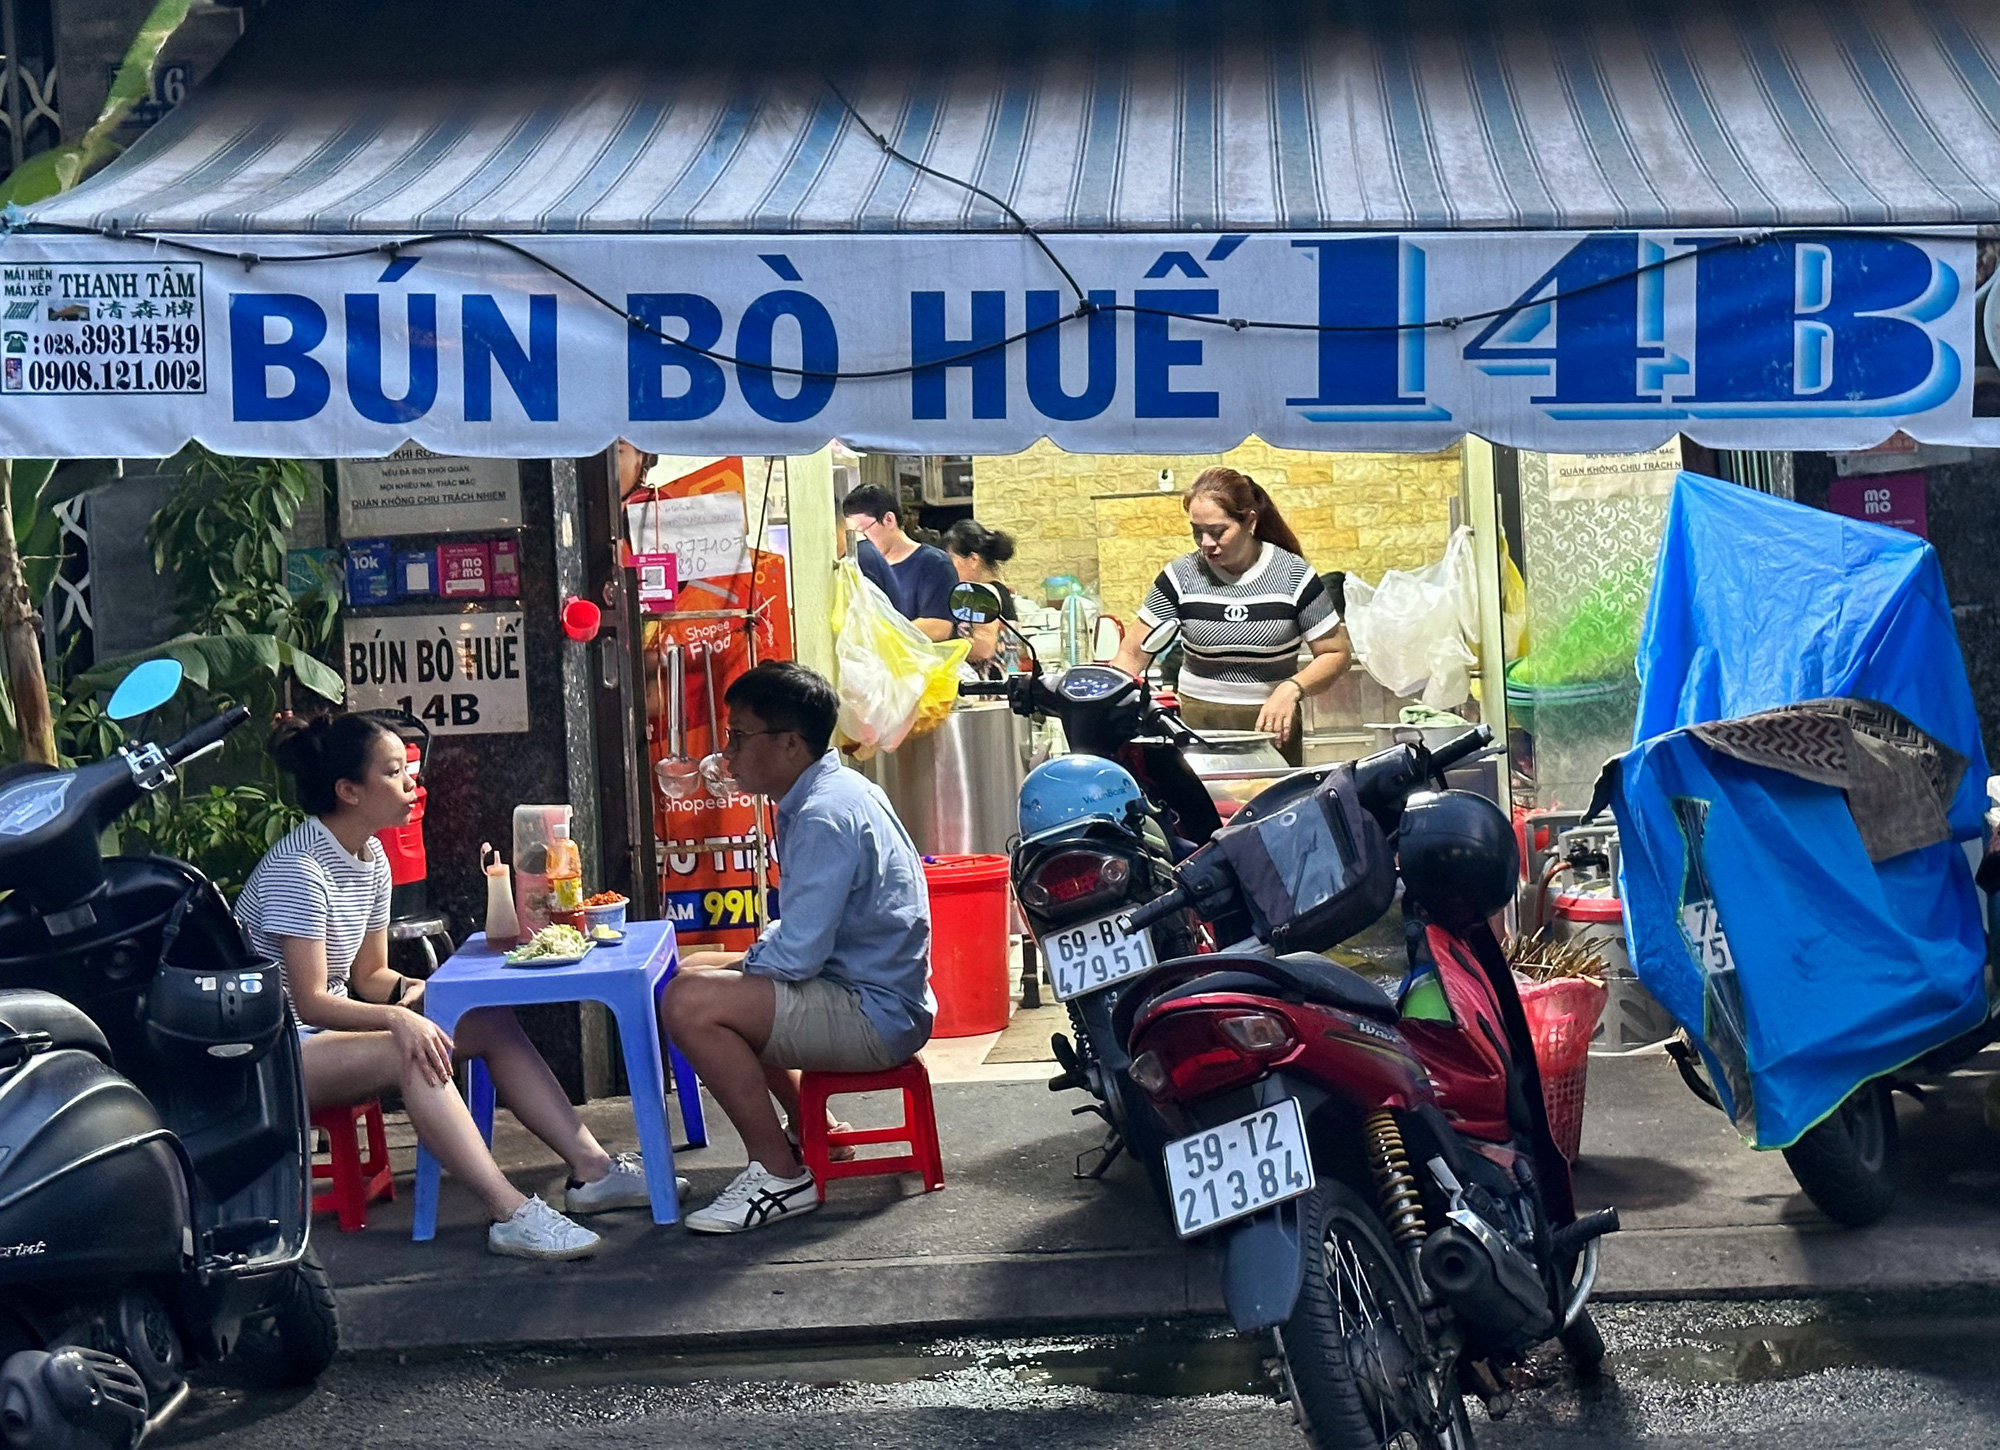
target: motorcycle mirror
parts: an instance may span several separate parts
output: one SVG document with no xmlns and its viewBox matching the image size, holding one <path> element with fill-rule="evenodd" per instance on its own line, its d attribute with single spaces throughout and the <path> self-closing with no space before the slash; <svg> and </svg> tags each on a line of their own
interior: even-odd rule
<svg viewBox="0 0 2000 1450">
<path fill-rule="evenodd" d="M 107 707 L 107 713 L 112 719 L 122 721 L 139 717 L 156 709 L 177 694 L 184 677 L 183 667 L 177 660 L 163 658 L 143 662 L 130 671 L 116 688 Z"/>
<path fill-rule="evenodd" d="M 949 606 L 953 619 L 962 623 L 981 625 L 998 621 L 1003 617 L 1001 601 L 997 592 L 988 586 L 976 583 L 961 583 L 953 588 L 949 597 Z"/>
</svg>

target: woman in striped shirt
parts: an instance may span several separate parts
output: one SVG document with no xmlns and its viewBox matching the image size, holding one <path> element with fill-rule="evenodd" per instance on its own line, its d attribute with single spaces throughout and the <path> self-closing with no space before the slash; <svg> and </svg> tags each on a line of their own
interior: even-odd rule
<svg viewBox="0 0 2000 1450">
<path fill-rule="evenodd" d="M 1270 733 L 1291 765 L 1302 761 L 1301 705 L 1306 696 L 1327 688 L 1353 661 L 1347 633 L 1332 600 L 1270 496 L 1248 476 L 1229 468 L 1211 467 L 1198 476 L 1183 498 L 1197 548 L 1162 570 L 1137 613 L 1147 632 L 1129 635 L 1115 663 L 1138 675 L 1179 631 L 1185 658 L 1177 688 L 1183 720 L 1195 730 L 1255 730 Z M 1301 646 L 1311 652 L 1307 664 L 1299 666 Z"/>
<path fill-rule="evenodd" d="M 312 1109 L 355 1103 L 398 1091 L 421 1142 L 483 1201 L 493 1220 L 487 1243 L 494 1253 L 537 1259 L 572 1259 L 594 1252 L 599 1238 L 535 1196 L 522 1195 L 500 1172 L 452 1081 L 456 1059 L 484 1058 L 502 1103 L 570 1166 L 565 1206 L 574 1214 L 650 1203 L 638 1154 L 608 1155 L 586 1126 L 510 1011 L 493 1007 L 466 1013 L 450 1036 L 421 1014 L 422 983 L 401 978 L 387 964 L 390 869 L 375 832 L 408 822 L 416 801 L 402 739 L 367 716 L 348 714 L 280 724 L 271 752 L 295 780 L 306 820 L 266 852 L 237 902 L 235 914 L 257 952 L 278 961 L 300 1031 L 306 1093 Z"/>
</svg>

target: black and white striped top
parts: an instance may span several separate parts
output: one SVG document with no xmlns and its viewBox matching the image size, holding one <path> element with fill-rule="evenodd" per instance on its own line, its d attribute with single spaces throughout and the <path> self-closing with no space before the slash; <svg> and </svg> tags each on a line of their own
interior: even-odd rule
<svg viewBox="0 0 2000 1450">
<path fill-rule="evenodd" d="M 350 854 L 317 816 L 311 816 L 269 849 L 252 873 L 235 906 L 235 915 L 259 953 L 283 962 L 282 938 L 291 937 L 325 942 L 328 993 L 347 997 L 349 972 L 367 933 L 388 926 L 392 883 L 389 863 L 379 842 L 370 837 L 364 859 Z"/>
<path fill-rule="evenodd" d="M 1243 575 L 1230 579 L 1213 570 L 1197 551 L 1181 556 L 1160 573 L 1138 612 L 1149 631 L 1146 648 L 1154 653 L 1166 645 L 1169 624 L 1179 624 L 1186 658 L 1179 681 L 1179 693 L 1215 705 L 1261 705 L 1277 684 L 1295 672 L 1301 645 L 1328 635 L 1342 623 L 1321 580 L 1304 558 L 1275 545 L 1263 542 L 1256 560 Z"/>
</svg>

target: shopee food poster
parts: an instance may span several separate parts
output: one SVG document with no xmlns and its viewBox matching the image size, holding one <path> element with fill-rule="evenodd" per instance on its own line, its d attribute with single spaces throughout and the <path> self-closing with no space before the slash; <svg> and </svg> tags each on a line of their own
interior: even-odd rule
<svg viewBox="0 0 2000 1450">
<path fill-rule="evenodd" d="M 755 839 L 758 804 L 753 798 L 703 774 L 700 762 L 721 750 L 728 717 L 722 701 L 731 683 L 755 661 L 791 658 L 793 645 L 783 556 L 755 548 L 755 530 L 747 527 L 742 459 L 727 457 L 667 483 L 636 490 L 625 497 L 627 541 L 632 552 L 674 552 L 681 582 L 673 613 L 650 617 L 643 624 L 649 775 L 661 872 L 662 909 L 685 943 L 744 949 L 754 940 L 759 924 Z M 772 910 L 777 879 L 774 861 L 770 874 Z"/>
</svg>

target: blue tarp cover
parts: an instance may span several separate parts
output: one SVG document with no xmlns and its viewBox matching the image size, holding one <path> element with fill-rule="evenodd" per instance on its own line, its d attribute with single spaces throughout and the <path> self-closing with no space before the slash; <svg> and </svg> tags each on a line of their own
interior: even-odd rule
<svg viewBox="0 0 2000 1450">
<path fill-rule="evenodd" d="M 1670 506 L 1639 657 L 1641 693 L 1633 751 L 1622 759 L 1612 802 L 1620 827 L 1628 936 L 1636 971 L 1661 1003 L 1696 1034 L 1737 1126 L 1761 1148 L 1787 1147 L 1861 1084 L 1976 1026 L 1984 1012 L 1985 937 L 1969 863 L 1955 840 L 1871 864 L 1841 791 L 1717 754 L 1679 727 L 1830 697 L 1870 698 L 1889 706 L 1970 761 L 1948 812 L 1959 841 L 1980 835 L 1988 765 L 1940 568 L 1931 546 L 1915 537 L 1683 472 Z M 1730 1016 L 1741 1016 L 1740 1056 L 1730 1050 Z"/>
</svg>

